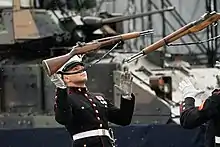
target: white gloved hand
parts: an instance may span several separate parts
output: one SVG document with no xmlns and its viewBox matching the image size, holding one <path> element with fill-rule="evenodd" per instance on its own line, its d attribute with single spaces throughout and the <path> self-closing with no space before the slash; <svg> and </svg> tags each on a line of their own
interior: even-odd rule
<svg viewBox="0 0 220 147">
<path fill-rule="evenodd" d="M 218 68 L 220 68 L 220 62 L 218 61 L 216 61 L 215 67 Z"/>
<path fill-rule="evenodd" d="M 125 71 L 125 72 L 121 74 L 120 81 L 119 85 L 113 85 L 119 90 L 120 90 L 121 93 L 123 98 L 129 99 L 131 98 L 132 90 L 132 82 L 133 78 L 130 72 L 129 71 Z"/>
<path fill-rule="evenodd" d="M 179 89 L 182 93 L 183 94 L 183 98 L 190 97 L 191 97 L 195 98 L 198 94 L 205 92 L 201 90 L 197 90 L 191 82 L 189 78 L 185 78 L 184 80 L 179 83 Z"/>
<path fill-rule="evenodd" d="M 56 74 L 54 74 L 50 76 L 50 80 L 54 83 L 57 88 L 59 88 L 63 89 L 67 88 L 65 84 L 60 75 Z"/>
</svg>

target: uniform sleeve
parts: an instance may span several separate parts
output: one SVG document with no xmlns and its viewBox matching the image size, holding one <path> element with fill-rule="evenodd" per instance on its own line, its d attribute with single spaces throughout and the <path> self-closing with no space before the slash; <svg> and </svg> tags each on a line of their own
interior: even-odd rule
<svg viewBox="0 0 220 147">
<path fill-rule="evenodd" d="M 63 89 L 57 88 L 55 100 L 54 110 L 55 112 L 55 120 L 60 124 L 65 125 L 72 120 L 72 111 L 71 107 L 68 102 L 68 100 L 67 89 Z"/>
<path fill-rule="evenodd" d="M 131 122 L 134 110 L 135 101 L 135 97 L 133 93 L 130 100 L 129 99 L 125 99 L 121 97 L 121 101 L 120 108 L 118 108 L 112 104 L 112 103 L 108 101 L 108 117 L 109 121 L 115 124 L 125 126 L 130 124 Z"/>
<path fill-rule="evenodd" d="M 209 120 L 216 117 L 219 114 L 218 109 L 220 97 L 215 95 L 213 95 L 211 96 L 205 100 L 204 101 L 199 107 L 195 107 L 195 99 L 190 97 L 184 99 L 186 100 L 182 103 L 182 105 L 180 111 L 180 122 L 182 127 L 188 129 L 192 129 L 197 127 L 205 123 Z"/>
</svg>

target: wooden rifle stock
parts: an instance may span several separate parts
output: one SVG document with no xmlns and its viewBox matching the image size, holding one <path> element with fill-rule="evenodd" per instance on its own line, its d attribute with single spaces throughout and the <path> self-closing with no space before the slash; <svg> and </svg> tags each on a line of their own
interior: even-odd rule
<svg viewBox="0 0 220 147">
<path fill-rule="evenodd" d="M 203 15 L 203 17 L 197 21 L 192 22 L 186 25 L 174 32 L 160 40 L 153 44 L 143 49 L 144 54 L 147 54 L 155 50 L 160 48 L 161 47 L 178 39 L 188 34 L 198 32 L 202 30 L 207 27 L 214 22 L 218 21 L 220 18 L 220 14 L 218 14 L 214 12 L 213 12 L 211 13 L 210 13 Z"/>
<path fill-rule="evenodd" d="M 108 37 L 100 39 L 95 40 L 86 44 L 82 46 L 75 46 L 70 52 L 70 53 L 60 56 L 47 59 L 46 59 L 42 61 L 42 65 L 48 76 L 50 76 L 57 72 L 66 62 L 74 56 L 80 54 L 84 54 L 89 52 L 94 51 L 102 47 L 103 47 L 117 43 L 123 40 L 124 41 L 130 39 L 136 38 L 149 33 L 152 33 L 152 30 L 145 30 L 147 31 L 138 32 L 126 33 L 124 34 L 111 37 Z"/>
<path fill-rule="evenodd" d="M 187 25 L 172 33 L 156 42 L 151 45 L 147 47 L 142 50 L 144 54 L 147 54 L 154 51 L 167 44 L 176 40 L 189 33 L 189 30 L 188 30 L 192 25 L 191 23 Z"/>
<path fill-rule="evenodd" d="M 125 62 L 130 62 L 142 56 L 150 53 L 169 43 L 170 43 L 188 34 L 198 32 L 202 30 L 211 24 L 219 20 L 220 18 L 220 14 L 215 12 L 213 12 L 204 14 L 199 20 L 192 22 L 184 26 L 172 33 L 161 39 L 149 46 L 143 49 L 138 53 L 126 59 L 125 58 Z"/>
</svg>

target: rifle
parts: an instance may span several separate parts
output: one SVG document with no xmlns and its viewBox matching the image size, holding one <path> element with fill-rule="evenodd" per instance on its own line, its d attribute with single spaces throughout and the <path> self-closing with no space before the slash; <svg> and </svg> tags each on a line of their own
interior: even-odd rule
<svg viewBox="0 0 220 147">
<path fill-rule="evenodd" d="M 133 61 L 156 50 L 165 45 L 167 45 L 172 42 L 188 34 L 198 32 L 204 29 L 210 25 L 211 24 L 219 20 L 220 18 L 220 13 L 216 13 L 215 11 L 208 13 L 203 14 L 200 19 L 187 24 L 174 32 L 159 40 L 151 45 L 147 47 L 146 47 L 136 54 L 132 55 L 132 56 L 125 59 L 125 60 L 123 61 L 128 63 Z"/>
<path fill-rule="evenodd" d="M 117 43 L 121 42 L 119 41 L 124 41 L 126 40 L 135 38 L 152 33 L 153 33 L 153 29 L 139 32 L 135 32 L 127 33 L 115 36 L 109 37 L 104 38 L 95 40 L 88 43 L 82 43 L 78 44 L 72 48 L 70 52 L 64 55 L 43 60 L 42 63 L 42 65 L 48 76 L 50 76 L 55 73 L 70 59 L 74 56 L 79 54 L 83 54 L 100 49 L 102 47 L 103 47 Z"/>
</svg>

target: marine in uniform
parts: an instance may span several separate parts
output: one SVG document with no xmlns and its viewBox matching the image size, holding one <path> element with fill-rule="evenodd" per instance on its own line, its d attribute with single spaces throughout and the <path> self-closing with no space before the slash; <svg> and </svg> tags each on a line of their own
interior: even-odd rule
<svg viewBox="0 0 220 147">
<path fill-rule="evenodd" d="M 59 74 L 55 74 L 50 77 L 52 82 L 56 85 L 57 89 L 56 94 L 56 102 L 54 107 L 55 115 L 55 120 L 60 124 L 64 125 L 71 136 L 73 143 L 74 147 L 114 147 L 114 138 L 107 122 L 111 122 L 115 124 L 125 126 L 130 124 L 134 110 L 135 98 L 134 94 L 131 91 L 132 78 L 129 73 L 125 74 L 122 82 L 117 87 L 122 91 L 120 108 L 115 107 L 103 94 L 99 93 L 93 93 L 88 90 L 86 86 L 87 76 L 86 70 L 78 73 L 65 75 L 60 76 Z M 80 71 L 84 68 L 84 65 L 81 57 L 75 56 L 60 69 L 63 73 L 68 73 Z M 105 79 L 103 79 L 103 85 L 98 86 L 105 86 Z"/>
<path fill-rule="evenodd" d="M 204 133 L 205 138 L 204 146 L 207 147 L 213 147 L 217 146 L 219 147 L 219 141 L 217 140 L 220 135 L 220 91 L 219 89 L 215 89 L 210 96 L 204 91 L 196 89 L 191 82 L 190 79 L 185 79 L 179 84 L 179 88 L 182 92 L 183 94 L 184 100 L 180 108 L 180 122 L 182 127 L 186 129 L 193 129 L 197 127 L 199 127 L 201 131 L 201 133 Z M 203 99 L 203 101 L 200 105 L 196 106 L 195 105 L 195 100 L 198 99 L 200 100 Z"/>
</svg>

